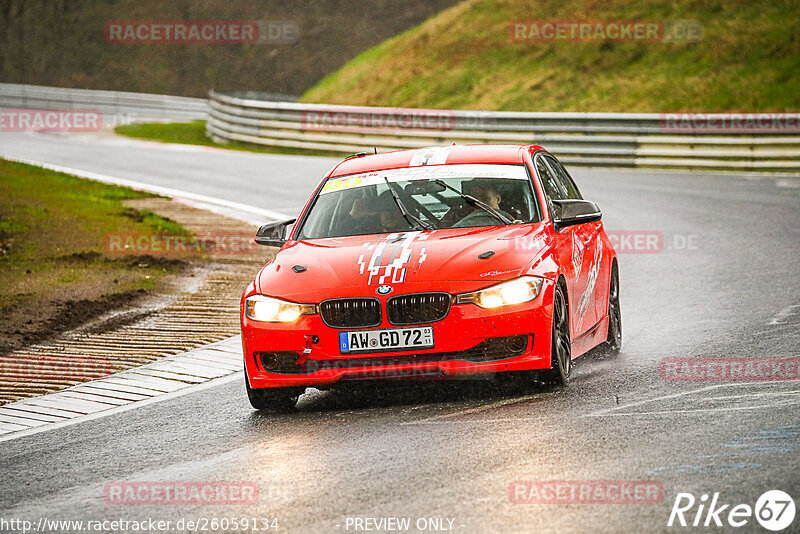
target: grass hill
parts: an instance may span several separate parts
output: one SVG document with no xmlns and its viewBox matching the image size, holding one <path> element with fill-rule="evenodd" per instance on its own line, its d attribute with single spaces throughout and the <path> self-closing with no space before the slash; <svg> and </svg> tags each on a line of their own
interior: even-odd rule
<svg viewBox="0 0 800 534">
<path fill-rule="evenodd" d="M 777 0 L 770 2 L 726 0 L 468 0 L 438 14 L 423 23 L 364 52 L 304 94 L 305 102 L 490 110 L 660 112 L 667 111 L 798 111 L 800 100 L 800 0 Z M 515 20 L 609 21 L 614 20 L 672 21 L 689 18 L 701 22 L 704 34 L 699 42 L 541 42 L 512 40 L 509 28 Z"/>
</svg>

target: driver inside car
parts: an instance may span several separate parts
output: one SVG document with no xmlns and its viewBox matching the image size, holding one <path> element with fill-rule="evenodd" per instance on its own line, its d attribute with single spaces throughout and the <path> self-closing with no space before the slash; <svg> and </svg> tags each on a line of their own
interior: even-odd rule
<svg viewBox="0 0 800 534">
<path fill-rule="evenodd" d="M 500 210 L 500 204 L 502 197 L 500 193 L 489 180 L 479 180 L 475 179 L 464 183 L 462 186 L 462 192 L 470 195 L 482 201 L 495 209 Z"/>
<path fill-rule="evenodd" d="M 354 202 L 349 214 L 355 221 L 364 221 L 369 220 L 374 229 L 374 217 L 379 217 L 381 233 L 398 232 L 407 231 L 412 228 L 398 207 L 390 191 L 386 190 L 376 198 L 372 208 L 366 199 L 361 198 L 357 198 Z"/>
<path fill-rule="evenodd" d="M 463 193 L 471 196 L 481 201 L 510 219 L 516 219 L 500 208 L 500 204 L 502 200 L 502 195 L 495 186 L 491 179 L 484 179 L 477 178 L 463 182 L 461 188 Z M 487 224 L 481 221 L 488 218 L 497 221 L 493 217 L 480 207 L 467 204 L 459 207 L 462 208 L 457 212 L 460 217 L 453 227 L 468 226 L 475 224 Z"/>
</svg>

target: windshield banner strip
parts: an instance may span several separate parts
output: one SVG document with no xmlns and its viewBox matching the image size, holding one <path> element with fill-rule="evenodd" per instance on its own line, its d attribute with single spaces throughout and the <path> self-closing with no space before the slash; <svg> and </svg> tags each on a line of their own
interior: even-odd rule
<svg viewBox="0 0 800 534">
<path fill-rule="evenodd" d="M 528 180 L 528 175 L 523 165 L 478 164 L 462 164 L 460 165 L 445 165 L 395 169 L 380 171 L 373 171 L 340 177 L 330 178 L 325 184 L 320 194 L 325 194 L 341 190 L 385 183 L 385 179 L 393 182 L 421 180 L 473 178 Z"/>
</svg>

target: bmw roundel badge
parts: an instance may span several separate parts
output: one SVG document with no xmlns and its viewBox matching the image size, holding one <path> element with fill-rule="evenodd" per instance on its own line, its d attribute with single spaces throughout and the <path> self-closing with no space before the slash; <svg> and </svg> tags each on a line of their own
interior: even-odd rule
<svg viewBox="0 0 800 534">
<path fill-rule="evenodd" d="M 386 295 L 390 293 L 393 289 L 391 286 L 387 285 L 381 285 L 376 289 L 377 294 L 382 295 Z"/>
</svg>

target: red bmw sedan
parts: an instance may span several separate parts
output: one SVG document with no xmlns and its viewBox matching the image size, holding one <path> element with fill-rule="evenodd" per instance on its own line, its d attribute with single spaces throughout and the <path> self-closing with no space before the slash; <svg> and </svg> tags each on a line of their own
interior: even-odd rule
<svg viewBox="0 0 800 534">
<path fill-rule="evenodd" d="M 264 266 L 241 296 L 241 321 L 246 386 L 249 399 L 255 409 L 291 408 L 307 386 L 326 387 L 343 380 L 423 378 L 441 379 L 486 373 L 528 370 L 553 383 L 568 384 L 575 359 L 601 343 L 614 352 L 622 345 L 617 255 L 605 232 L 597 204 L 584 199 L 569 173 L 553 155 L 537 145 L 453 145 L 371 155 L 357 154 L 337 164 L 322 180 L 297 218 L 261 226 L 256 242 L 281 248 L 273 259 Z"/>
</svg>

